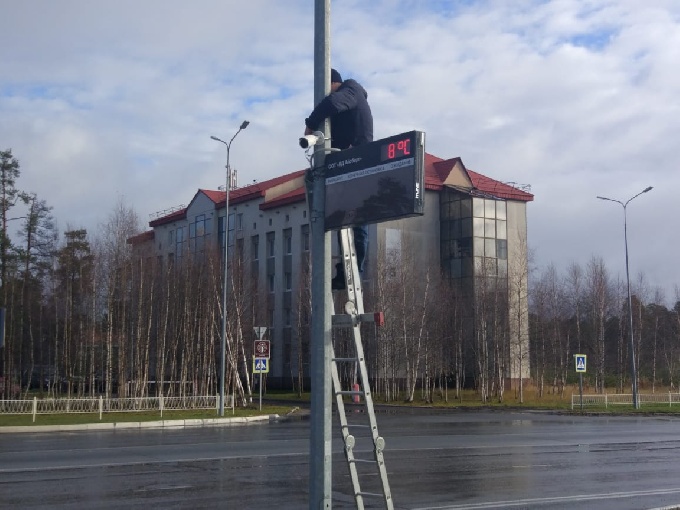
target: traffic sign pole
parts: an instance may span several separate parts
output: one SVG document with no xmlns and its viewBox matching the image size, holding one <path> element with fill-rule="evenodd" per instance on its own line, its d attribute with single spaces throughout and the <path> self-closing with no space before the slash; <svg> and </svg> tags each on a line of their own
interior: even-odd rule
<svg viewBox="0 0 680 510">
<path fill-rule="evenodd" d="M 259 373 L 259 409 L 262 410 L 262 388 L 263 384 L 262 373 L 269 373 L 269 357 L 259 357 L 253 356 L 253 373 Z"/>
<path fill-rule="evenodd" d="M 262 371 L 260 371 L 259 378 L 259 409 L 261 412 L 262 408 Z"/>
<path fill-rule="evenodd" d="M 586 368 L 587 356 L 584 354 L 575 354 L 574 357 L 575 365 L 575 369 L 579 376 L 579 384 L 580 404 L 581 412 L 583 412 L 583 373 L 586 372 Z"/>
</svg>

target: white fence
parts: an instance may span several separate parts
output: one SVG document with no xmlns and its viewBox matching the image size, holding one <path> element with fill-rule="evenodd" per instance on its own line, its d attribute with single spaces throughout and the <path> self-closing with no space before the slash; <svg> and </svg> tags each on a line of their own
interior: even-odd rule
<svg viewBox="0 0 680 510">
<path fill-rule="evenodd" d="M 91 413 L 98 413 L 101 421 L 103 413 L 118 412 L 125 412 L 158 411 L 162 418 L 164 410 L 213 409 L 219 409 L 219 396 L 156 397 L 134 398 L 116 398 L 106 399 L 100 396 L 99 398 L 73 398 L 39 399 L 35 397 L 31 400 L 0 400 L 0 414 L 32 414 L 34 423 L 38 414 Z M 228 395 L 226 401 L 230 400 Z"/>
<path fill-rule="evenodd" d="M 581 404 L 581 399 L 579 394 L 572 394 L 571 405 L 572 410 L 576 407 L 596 406 L 608 408 L 609 406 L 622 405 L 633 405 L 633 399 L 632 394 L 595 394 L 583 395 L 583 401 Z M 680 404 L 680 393 L 669 393 L 653 393 L 655 394 L 641 393 L 637 395 L 640 408 L 643 404 L 665 405 L 671 406 Z"/>
</svg>

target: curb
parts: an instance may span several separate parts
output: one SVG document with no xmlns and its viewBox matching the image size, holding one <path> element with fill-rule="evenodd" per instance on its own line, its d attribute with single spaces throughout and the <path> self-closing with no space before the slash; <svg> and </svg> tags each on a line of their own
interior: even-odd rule
<svg viewBox="0 0 680 510">
<path fill-rule="evenodd" d="M 279 415 L 266 415 L 262 416 L 223 418 L 215 418 L 175 420 L 165 420 L 142 422 L 127 422 L 95 423 L 72 425 L 44 425 L 22 426 L 12 426 L 0 427 L 0 434 L 5 433 L 61 432 L 91 430 L 128 430 L 162 428 L 170 428 L 175 429 L 182 428 L 216 426 L 233 426 L 268 421 L 275 421 L 279 419 Z"/>
</svg>

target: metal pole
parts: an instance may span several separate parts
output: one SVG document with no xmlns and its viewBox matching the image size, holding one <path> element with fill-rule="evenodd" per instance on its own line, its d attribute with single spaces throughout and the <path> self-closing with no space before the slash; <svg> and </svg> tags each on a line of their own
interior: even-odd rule
<svg viewBox="0 0 680 510">
<path fill-rule="evenodd" d="M 330 235 L 325 232 L 324 218 L 325 208 L 325 180 L 324 175 L 325 153 L 329 146 L 328 141 L 322 146 L 315 147 L 311 186 L 312 190 L 310 207 L 312 267 L 311 390 L 310 459 L 309 483 L 310 487 L 309 509 L 314 510 L 331 508 L 332 441 L 331 424 L 332 413 L 331 384 L 331 320 L 329 303 L 332 299 L 329 287 L 331 250 Z M 314 63 L 314 100 L 317 105 L 330 91 L 330 0 L 315 0 Z M 329 122 L 326 118 L 322 131 L 330 138 Z"/>
<path fill-rule="evenodd" d="M 631 368 L 633 403 L 635 409 L 639 409 L 638 386 L 636 365 L 635 356 L 635 347 L 633 325 L 633 317 L 629 270 L 629 261 L 627 237 L 627 205 L 634 199 L 640 195 L 654 189 L 650 186 L 629 199 L 624 203 L 618 200 L 599 196 L 596 198 L 618 203 L 623 207 L 624 217 L 624 236 L 625 258 L 625 263 L 627 283 L 627 289 L 629 312 L 630 343 L 631 359 Z"/>
<path fill-rule="evenodd" d="M 635 348 L 633 324 L 632 299 L 631 295 L 629 269 L 629 261 L 627 237 L 627 213 L 626 215 L 628 200 L 623 206 L 624 214 L 624 234 L 625 256 L 628 301 L 629 311 L 630 342 L 631 358 L 631 371 L 633 379 L 632 383 L 633 403 L 635 409 L 639 409 L 638 388 L 635 354 Z"/>
<path fill-rule="evenodd" d="M 261 412 L 262 408 L 262 371 L 260 371 L 259 378 L 259 409 Z"/>
<path fill-rule="evenodd" d="M 579 372 L 579 385 L 580 403 L 580 407 L 582 413 L 583 411 L 583 374 Z"/>
<path fill-rule="evenodd" d="M 226 338 L 227 322 L 228 268 L 228 219 L 229 197 L 231 176 L 230 161 L 230 150 L 231 144 L 237 135 L 248 126 L 249 121 L 243 121 L 239 129 L 234 135 L 228 143 L 218 137 L 212 136 L 209 138 L 222 143 L 227 147 L 226 179 L 225 194 L 224 240 L 224 268 L 223 283 L 222 310 L 223 314 L 221 338 L 221 354 L 220 385 L 219 416 L 224 416 L 226 359 Z"/>
</svg>

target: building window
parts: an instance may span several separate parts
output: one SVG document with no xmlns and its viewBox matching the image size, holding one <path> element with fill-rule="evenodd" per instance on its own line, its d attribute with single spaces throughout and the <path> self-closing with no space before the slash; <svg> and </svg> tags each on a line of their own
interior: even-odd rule
<svg viewBox="0 0 680 510">
<path fill-rule="evenodd" d="M 496 218 L 500 220 L 507 220 L 506 203 L 505 201 L 496 201 Z"/>
<path fill-rule="evenodd" d="M 484 201 L 484 217 L 486 218 L 490 218 L 495 219 L 496 215 L 496 200 L 486 199 Z"/>
<path fill-rule="evenodd" d="M 180 258 L 184 252 L 185 246 L 186 248 L 185 231 L 186 227 L 178 227 L 175 232 L 175 251 Z"/>
<path fill-rule="evenodd" d="M 251 257 L 254 261 L 259 259 L 259 235 L 255 235 L 251 237 Z"/>
<path fill-rule="evenodd" d="M 275 233 L 273 232 L 268 232 L 267 235 L 267 258 L 271 258 L 275 256 Z"/>
<path fill-rule="evenodd" d="M 484 237 L 489 238 L 495 238 L 496 236 L 496 221 L 493 219 L 486 219 L 485 217 L 484 224 Z"/>
<path fill-rule="evenodd" d="M 202 214 L 196 216 L 193 222 L 189 223 L 189 247 L 192 253 L 199 253 L 204 251 L 205 244 L 210 241 L 209 240 L 211 229 L 211 218 Z"/>
<path fill-rule="evenodd" d="M 497 244 L 497 240 L 485 238 L 484 241 L 484 257 L 491 257 L 496 258 L 497 249 L 496 248 Z"/>
<path fill-rule="evenodd" d="M 479 197 L 470 197 L 452 190 L 442 193 L 440 207 L 441 214 L 440 223 L 441 260 L 452 278 L 467 278 L 477 275 L 495 276 L 507 274 L 507 206 L 506 201 Z"/>
<path fill-rule="evenodd" d="M 485 208 L 484 199 L 476 197 L 472 199 L 472 216 L 476 218 L 483 218 L 484 216 Z"/>
<path fill-rule="evenodd" d="M 235 215 L 236 214 L 232 213 L 228 215 L 228 235 L 227 237 L 228 241 L 230 247 L 234 244 L 235 234 L 234 229 L 235 231 Z"/>
<path fill-rule="evenodd" d="M 461 219 L 468 218 L 472 216 L 472 198 L 465 198 L 460 200 L 460 215 Z"/>
<path fill-rule="evenodd" d="M 268 291 L 271 293 L 273 293 L 275 289 L 275 278 L 273 274 L 271 274 L 267 276 L 268 282 Z"/>
<path fill-rule="evenodd" d="M 501 220 L 496 220 L 496 237 L 499 239 L 507 239 L 507 221 Z"/>
<path fill-rule="evenodd" d="M 288 255 L 292 253 L 292 229 L 287 229 L 283 231 L 284 249 L 284 253 Z"/>
<path fill-rule="evenodd" d="M 292 288 L 292 274 L 289 272 L 285 272 L 284 275 L 284 289 L 289 292 Z"/>
<path fill-rule="evenodd" d="M 230 213 L 228 219 L 228 233 L 227 237 L 229 246 L 233 246 L 234 242 L 234 227 L 235 217 L 234 213 Z M 218 235 L 219 243 L 220 247 L 224 250 L 225 229 L 224 226 L 224 216 L 218 218 Z"/>
<path fill-rule="evenodd" d="M 244 240 L 242 239 L 237 239 L 235 244 L 235 248 L 236 256 L 237 260 L 241 262 L 244 260 Z"/>
<path fill-rule="evenodd" d="M 507 260 L 508 256 L 508 253 L 507 240 L 501 239 L 497 239 L 496 242 L 496 249 L 497 257 L 498 259 Z"/>
<path fill-rule="evenodd" d="M 310 246 L 309 225 L 305 224 L 301 226 L 301 248 L 303 252 L 308 252 Z"/>
<path fill-rule="evenodd" d="M 484 227 L 485 225 L 484 218 L 473 217 L 472 221 L 473 229 L 472 228 L 474 237 L 484 237 Z"/>
</svg>

